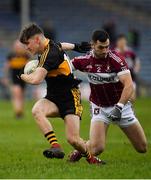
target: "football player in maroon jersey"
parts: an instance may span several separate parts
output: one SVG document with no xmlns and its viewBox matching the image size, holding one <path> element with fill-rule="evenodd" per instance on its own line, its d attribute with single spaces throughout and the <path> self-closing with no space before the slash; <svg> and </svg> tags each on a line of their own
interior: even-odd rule
<svg viewBox="0 0 151 180">
<path fill-rule="evenodd" d="M 142 127 L 141 126 L 132 109 L 130 99 L 134 90 L 130 71 L 126 62 L 124 58 L 119 54 L 115 51 L 111 51 L 109 48 L 110 42 L 108 34 L 103 30 L 98 30 L 93 33 L 92 38 L 92 49 L 88 55 L 76 57 L 72 60 L 73 69 L 79 70 L 86 73 L 90 86 L 91 91 L 89 100 L 90 100 L 92 112 L 92 116 L 90 130 L 90 139 L 87 143 L 90 151 L 93 155 L 98 155 L 104 151 L 107 132 L 110 124 L 112 123 L 117 124 L 124 133 L 125 133 L 136 150 L 141 153 L 145 153 L 147 150 L 147 141 Z M 77 151 L 70 154 L 70 161 L 74 162 L 79 160 L 83 155 Z"/>
</svg>

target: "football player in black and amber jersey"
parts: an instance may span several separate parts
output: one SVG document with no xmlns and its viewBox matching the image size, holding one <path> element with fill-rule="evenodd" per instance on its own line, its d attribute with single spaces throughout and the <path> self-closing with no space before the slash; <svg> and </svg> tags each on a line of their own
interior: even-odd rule
<svg viewBox="0 0 151 180">
<path fill-rule="evenodd" d="M 12 85 L 11 86 L 11 93 L 13 106 L 15 113 L 16 118 L 20 118 L 23 116 L 24 106 L 24 98 L 25 82 L 17 78 L 17 75 L 19 75 L 20 70 L 23 68 L 28 61 L 30 57 L 23 45 L 19 40 L 16 40 L 13 45 L 12 51 L 7 57 L 7 61 L 5 65 L 5 70 L 8 70 L 10 73 L 10 77 Z"/>
<path fill-rule="evenodd" d="M 82 112 L 82 106 L 80 100 L 80 93 L 78 87 L 80 80 L 74 78 L 71 67 L 66 54 L 62 49 L 67 50 L 69 43 L 55 44 L 51 39 L 47 39 L 44 34 L 40 27 L 35 24 L 30 24 L 22 30 L 20 37 L 20 41 L 25 44 L 28 50 L 33 54 L 39 54 L 39 64 L 35 71 L 29 75 L 25 74 L 20 75 L 21 79 L 28 83 L 33 84 L 40 84 L 45 78 L 47 85 L 47 93 L 45 97 L 36 102 L 32 110 L 33 115 L 36 121 L 42 132 L 51 145 L 51 147 L 43 152 L 44 156 L 48 158 L 64 158 L 64 153 L 59 143 L 58 142 L 52 126 L 46 117 L 61 117 L 63 120 L 64 118 L 66 135 L 68 141 L 72 146 L 78 150 L 85 156 L 87 161 L 91 164 L 102 164 L 102 161 L 90 154 L 83 139 L 81 139 L 79 134 L 80 126 L 80 119 Z M 70 50 L 72 45 L 74 49 L 77 49 L 77 45 L 71 44 Z"/>
</svg>

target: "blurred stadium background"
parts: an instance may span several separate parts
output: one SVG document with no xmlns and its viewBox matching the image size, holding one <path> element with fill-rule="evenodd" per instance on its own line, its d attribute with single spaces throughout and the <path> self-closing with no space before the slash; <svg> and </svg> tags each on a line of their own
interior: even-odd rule
<svg viewBox="0 0 151 180">
<path fill-rule="evenodd" d="M 76 0 L 72 1 L 68 0 L 54 0 L 56 1 L 45 0 L 44 2 L 41 0 L 7 0 L 3 1 L 0 1 L 0 69 L 0 79 L 4 78 L 2 69 L 8 53 L 14 40 L 18 37 L 21 27 L 30 21 L 34 21 L 43 27 L 46 26 L 46 31 L 50 30 L 55 40 L 61 42 L 65 41 L 68 42 L 72 42 L 89 41 L 91 34 L 94 29 L 98 29 L 109 25 L 114 39 L 119 33 L 125 33 L 128 37 L 129 43 L 134 49 L 141 60 L 141 70 L 139 74 L 140 95 L 145 96 L 151 96 L 151 53 L 150 49 L 151 45 L 151 20 L 150 22 L 151 14 L 151 0 L 115 0 L 117 1 L 111 0 Z M 70 58 L 78 54 L 70 53 Z M 1 86 L 0 91 L 0 97 L 3 91 Z M 85 79 L 82 74 L 81 77 Z"/>
<path fill-rule="evenodd" d="M 107 26 L 111 27 L 114 42 L 115 36 L 121 33 L 125 33 L 128 37 L 129 43 L 141 60 L 141 68 L 138 80 L 139 89 L 138 94 L 141 98 L 136 103 L 137 114 L 143 119 L 141 122 L 144 128 L 150 145 L 151 138 L 150 127 L 151 123 L 149 123 L 151 99 L 147 97 L 151 97 L 151 0 L 4 0 L 0 2 L 0 99 L 3 99 L 0 104 L 1 108 L 0 117 L 0 123 L 2 128 L 0 138 L 2 136 L 0 154 L 2 155 L 0 163 L 0 178 L 87 178 L 151 178 L 149 171 L 151 166 L 150 159 L 150 153 L 142 158 L 129 148 L 127 152 L 124 151 L 128 141 L 123 138 L 117 142 L 123 144 L 118 147 L 116 144 L 117 139 L 119 139 L 119 133 L 115 130 L 111 130 L 111 132 L 107 154 L 105 153 L 104 158 L 109 160 L 110 164 L 108 170 L 102 168 L 102 176 L 99 175 L 96 167 L 88 167 L 81 163 L 79 167 L 75 166 L 71 168 L 65 163 L 62 165 L 53 160 L 54 167 L 58 168 L 58 177 L 55 169 L 49 169 L 50 173 L 46 172 L 49 167 L 49 162 L 45 160 L 41 155 L 39 158 L 39 154 L 44 149 L 46 145 L 39 132 L 36 128 L 30 113 L 33 101 L 27 103 L 26 108 L 27 114 L 23 122 L 18 122 L 11 120 L 12 116 L 12 111 L 10 101 L 4 101 L 10 98 L 9 91 L 3 84 L 4 72 L 3 74 L 4 63 L 14 41 L 18 37 L 21 27 L 27 23 L 33 21 L 46 28 L 46 32 L 51 29 L 52 36 L 56 41 L 63 42 L 74 42 L 89 41 L 93 30 Z M 88 118 L 87 123 L 82 122 L 82 136 L 88 138 L 89 118 L 89 112 L 88 103 L 85 102 L 86 109 L 84 113 L 84 118 Z M 62 124 L 56 122 L 57 127 L 56 130 L 63 144 L 65 144 L 65 150 L 69 151 L 69 148 L 62 133 Z M 87 97 L 89 92 L 85 76 L 81 73 L 80 76 L 84 81 L 82 87 L 86 87 L 82 95 Z M 30 86 L 27 89 L 27 98 L 32 99 L 31 91 L 34 88 Z M 69 54 L 71 58 L 79 54 L 71 52 Z M 43 96 L 43 86 L 38 93 Z M 35 139 L 34 132 L 39 139 Z M 70 171 L 66 174 L 66 170 Z M 26 143 L 26 148 L 23 147 Z M 131 164 L 135 165 L 132 168 Z M 122 154 L 124 152 L 124 158 Z"/>
</svg>

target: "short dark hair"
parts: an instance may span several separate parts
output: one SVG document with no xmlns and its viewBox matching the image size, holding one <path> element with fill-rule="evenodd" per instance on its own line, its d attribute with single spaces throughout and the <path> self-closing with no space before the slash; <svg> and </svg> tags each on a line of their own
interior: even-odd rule
<svg viewBox="0 0 151 180">
<path fill-rule="evenodd" d="M 116 39 L 117 40 L 124 39 L 122 38 L 127 39 L 127 36 L 124 34 L 119 34 Z"/>
<path fill-rule="evenodd" d="M 27 43 L 28 39 L 37 34 L 44 34 L 43 30 L 35 23 L 32 23 L 24 27 L 20 34 L 20 38 L 19 36 L 20 43 L 21 42 L 25 44 Z"/>
<path fill-rule="evenodd" d="M 107 39 L 109 39 L 109 35 L 106 31 L 102 30 L 95 30 L 92 35 L 92 39 L 95 43 L 98 39 L 100 42 L 106 42 Z"/>
</svg>

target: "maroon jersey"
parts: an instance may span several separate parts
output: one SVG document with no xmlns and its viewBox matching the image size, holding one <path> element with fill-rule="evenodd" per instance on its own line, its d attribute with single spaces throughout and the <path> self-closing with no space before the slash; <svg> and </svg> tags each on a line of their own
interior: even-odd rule
<svg viewBox="0 0 151 180">
<path fill-rule="evenodd" d="M 117 49 L 116 50 L 117 52 L 123 56 L 124 56 L 125 59 L 128 65 L 128 67 L 131 73 L 133 81 L 135 81 L 135 70 L 134 70 L 136 62 L 138 59 L 135 53 L 132 49 L 127 47 L 123 53 L 119 51 L 121 50 Z"/>
<path fill-rule="evenodd" d="M 90 96 L 90 101 L 101 107 L 107 107 L 112 106 L 118 102 L 121 96 L 122 90 L 123 90 L 123 86 L 121 82 L 120 83 L 119 78 L 118 76 L 129 72 L 127 64 L 124 59 L 124 58 L 120 56 L 117 52 L 111 51 L 109 51 L 108 55 L 104 58 L 97 59 L 94 57 L 93 50 L 89 55 L 81 56 L 74 58 L 72 61 L 74 68 L 87 73 L 88 80 L 90 84 L 91 91 Z"/>
</svg>

